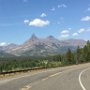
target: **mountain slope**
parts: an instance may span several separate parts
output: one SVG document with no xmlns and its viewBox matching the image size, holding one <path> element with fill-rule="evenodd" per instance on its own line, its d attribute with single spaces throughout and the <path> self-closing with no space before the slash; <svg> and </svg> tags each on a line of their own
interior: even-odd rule
<svg viewBox="0 0 90 90">
<path fill-rule="evenodd" d="M 19 45 L 17 45 L 13 43 L 10 43 L 12 44 L 8 44 L 7 46 L 0 46 L 0 51 L 7 51 L 11 49 L 15 48 Z"/>
<path fill-rule="evenodd" d="M 21 55 L 28 56 L 42 56 L 43 54 L 43 56 L 52 54 L 65 53 L 69 47 L 72 51 L 76 50 L 77 46 L 83 47 L 86 43 L 86 41 L 77 39 L 62 40 L 59 40 L 55 38 L 52 36 L 48 36 L 47 38 L 43 39 L 38 38 L 37 36 L 33 34 L 32 37 L 23 44 L 14 48 L 13 48 L 8 52 L 16 55 L 20 55 L 21 57 Z"/>
<path fill-rule="evenodd" d="M 15 55 L 2 51 L 0 51 L 0 57 L 14 57 Z"/>
</svg>

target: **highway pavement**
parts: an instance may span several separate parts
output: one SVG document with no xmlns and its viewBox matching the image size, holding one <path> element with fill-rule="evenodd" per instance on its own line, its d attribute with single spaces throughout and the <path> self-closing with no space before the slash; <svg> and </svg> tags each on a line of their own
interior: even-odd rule
<svg viewBox="0 0 90 90">
<path fill-rule="evenodd" d="M 31 72 L 25 74 L 21 74 L 13 77 L 2 79 L 0 79 L 0 90 L 90 90 L 90 63 L 86 63 L 88 64 L 75 65 L 71 66 L 62 67 L 51 69 L 44 70 Z"/>
</svg>

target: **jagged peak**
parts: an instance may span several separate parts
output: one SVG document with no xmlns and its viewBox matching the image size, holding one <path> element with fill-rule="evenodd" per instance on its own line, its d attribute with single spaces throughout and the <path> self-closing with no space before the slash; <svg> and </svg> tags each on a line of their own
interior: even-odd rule
<svg viewBox="0 0 90 90">
<path fill-rule="evenodd" d="M 34 34 L 32 34 L 31 38 L 29 39 L 33 41 L 38 39 L 38 37 Z"/>
</svg>

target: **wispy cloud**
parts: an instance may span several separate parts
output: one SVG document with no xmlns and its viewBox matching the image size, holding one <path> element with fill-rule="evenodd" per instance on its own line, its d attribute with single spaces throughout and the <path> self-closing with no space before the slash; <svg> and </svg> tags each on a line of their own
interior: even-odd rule
<svg viewBox="0 0 90 90">
<path fill-rule="evenodd" d="M 65 4 L 61 4 L 56 7 L 60 8 L 67 8 L 67 5 Z"/>
<path fill-rule="evenodd" d="M 28 18 L 27 20 L 26 18 L 24 21 L 25 24 L 28 24 L 29 22 Z"/>
<path fill-rule="evenodd" d="M 70 35 L 70 31 L 68 30 L 65 30 L 61 31 L 60 35 L 61 33 L 60 37 L 65 38 L 70 36 L 69 33 Z"/>
<path fill-rule="evenodd" d="M 83 34 L 81 33 L 85 33 L 90 32 L 90 27 L 86 29 L 85 28 L 81 28 L 76 32 L 71 35 L 73 36 L 77 36 Z"/>
<path fill-rule="evenodd" d="M 78 33 L 82 33 L 86 31 L 84 30 L 86 29 L 82 28 L 78 30 Z"/>
<path fill-rule="evenodd" d="M 58 8 L 67 8 L 67 5 L 65 4 L 61 4 L 57 5 L 57 7 L 54 7 L 49 10 L 54 11 L 56 10 L 56 8 L 60 9 Z"/>
<path fill-rule="evenodd" d="M 41 17 L 45 17 L 48 16 L 44 13 L 43 13 L 39 16 Z"/>
<path fill-rule="evenodd" d="M 30 20 L 29 26 L 42 27 L 46 26 L 50 24 L 50 21 L 46 20 L 42 20 L 42 19 L 37 18 L 35 19 L 31 21 Z"/>
<path fill-rule="evenodd" d="M 61 34 L 67 34 L 71 31 L 67 30 L 63 30 L 62 32 L 61 30 Z"/>
<path fill-rule="evenodd" d="M 76 33 L 73 33 L 72 36 L 78 36 L 80 34 Z"/>
<path fill-rule="evenodd" d="M 88 29 L 84 28 L 81 28 L 75 32 L 71 32 L 71 29 L 73 28 L 69 28 L 65 30 L 62 30 L 60 33 L 60 37 L 62 38 L 66 38 L 71 36 L 75 37 L 76 36 L 82 35 L 80 34 L 90 32 L 90 27 L 86 28 Z"/>
<path fill-rule="evenodd" d="M 90 21 L 90 16 L 86 16 L 82 18 L 81 21 Z"/>
<path fill-rule="evenodd" d="M 56 10 L 53 6 L 53 8 L 51 8 L 51 11 L 55 11 Z"/>
</svg>

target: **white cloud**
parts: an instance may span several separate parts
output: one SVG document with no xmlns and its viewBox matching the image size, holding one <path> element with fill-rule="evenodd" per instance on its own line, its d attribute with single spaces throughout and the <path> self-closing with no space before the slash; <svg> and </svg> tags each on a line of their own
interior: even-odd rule
<svg viewBox="0 0 90 90">
<path fill-rule="evenodd" d="M 68 30 L 64 30 L 62 31 L 61 32 L 61 37 L 64 38 L 71 36 L 69 35 L 70 31 Z"/>
<path fill-rule="evenodd" d="M 51 11 L 55 11 L 55 10 L 54 6 L 51 10 Z"/>
<path fill-rule="evenodd" d="M 90 21 L 90 16 L 86 16 L 82 18 L 81 21 Z"/>
<path fill-rule="evenodd" d="M 45 17 L 48 16 L 44 13 L 43 13 L 39 16 L 41 17 Z"/>
<path fill-rule="evenodd" d="M 29 22 L 29 20 L 27 19 L 23 21 L 25 22 L 23 23 L 28 24 Z"/>
<path fill-rule="evenodd" d="M 76 33 L 73 33 L 72 36 L 78 36 L 80 34 Z"/>
<path fill-rule="evenodd" d="M 43 27 L 49 25 L 50 23 L 50 21 L 46 20 L 44 20 L 36 18 L 37 19 L 32 20 L 29 24 L 31 26 L 39 27 Z"/>
<path fill-rule="evenodd" d="M 64 30 L 60 33 L 63 34 L 67 34 L 71 31 L 68 30 Z"/>
<path fill-rule="evenodd" d="M 69 37 L 69 34 L 62 34 L 61 37 L 64 38 Z"/>
<path fill-rule="evenodd" d="M 82 29 L 78 30 L 78 33 L 82 33 L 86 30 L 84 28 L 80 28 Z"/>
<path fill-rule="evenodd" d="M 63 4 L 59 5 L 58 4 L 58 8 L 67 8 L 67 5 Z"/>
<path fill-rule="evenodd" d="M 1 42 L 3 43 L 0 43 L 0 46 L 7 46 L 9 44 L 5 42 Z"/>
</svg>

